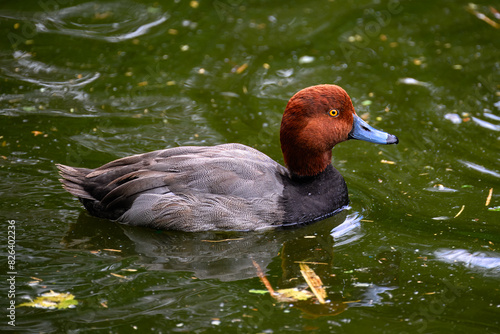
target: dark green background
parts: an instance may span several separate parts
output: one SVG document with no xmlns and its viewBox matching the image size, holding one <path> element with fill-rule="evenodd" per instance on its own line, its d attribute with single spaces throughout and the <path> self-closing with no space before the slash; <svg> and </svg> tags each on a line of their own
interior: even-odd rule
<svg viewBox="0 0 500 334">
<path fill-rule="evenodd" d="M 269 333 L 296 332 L 327 333 L 498 333 L 500 329 L 500 213 L 487 209 L 500 206 L 500 88 L 500 31 L 467 11 L 467 1 L 243 1 L 239 0 L 197 1 L 109 1 L 26 0 L 1 2 L 0 13 L 0 208 L 2 244 L 0 263 L 2 282 L 1 309 L 7 306 L 7 220 L 16 220 L 16 296 L 18 305 L 51 290 L 72 293 L 80 304 L 72 310 L 16 309 L 16 332 L 100 333 L 173 332 Z M 61 188 L 54 163 L 93 168 L 122 156 L 180 145 L 212 145 L 236 141 L 256 148 L 282 163 L 278 127 L 287 100 L 299 89 L 321 83 L 337 83 L 348 91 L 356 109 L 370 124 L 400 137 L 398 146 L 380 146 L 358 141 L 343 142 L 334 149 L 334 164 L 347 179 L 352 207 L 340 215 L 299 230 L 258 233 L 174 233 L 127 227 L 88 216 L 76 200 Z M 309 304 L 276 303 L 268 294 L 251 293 L 263 288 L 250 259 L 260 263 L 275 288 L 305 286 L 296 261 L 307 261 L 323 280 L 331 303 L 324 308 Z M 487 6 L 496 4 L 486 1 L 476 7 L 498 24 Z M 456 125 L 444 116 L 455 113 L 463 122 Z M 0 328 L 8 331 L 6 311 L 2 311 Z M 345 219 L 346 233 L 331 231 Z M 490 188 L 494 188 L 490 205 L 485 205 Z M 404 78 L 419 80 L 417 86 Z"/>
</svg>

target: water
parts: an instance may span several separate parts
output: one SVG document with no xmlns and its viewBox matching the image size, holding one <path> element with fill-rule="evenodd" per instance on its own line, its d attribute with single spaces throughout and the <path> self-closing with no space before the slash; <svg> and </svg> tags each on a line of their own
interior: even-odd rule
<svg viewBox="0 0 500 334">
<path fill-rule="evenodd" d="M 2 2 L 0 15 L 0 177 L 2 236 L 2 330 L 31 333 L 223 332 L 272 333 L 291 331 L 354 333 L 495 333 L 500 332 L 500 213 L 491 209 L 500 206 L 499 128 L 500 71 L 497 20 L 486 4 L 471 8 L 466 1 L 364 2 L 313 1 L 305 2 L 182 1 L 172 2 L 125 1 L 93 2 L 43 1 Z M 351 96 L 357 112 L 375 126 L 400 137 L 398 146 L 380 146 L 352 140 L 334 148 L 334 164 L 347 180 L 352 208 L 336 216 L 302 229 L 261 233 L 179 233 L 127 227 L 88 216 L 74 199 L 60 187 L 54 163 L 93 167 L 123 156 L 179 145 L 212 145 L 236 141 L 256 148 L 282 163 L 278 132 L 282 112 L 288 99 L 299 89 L 319 83 L 334 83 L 343 86 Z M 278 303 L 268 294 L 254 293 L 265 289 L 251 260 L 258 263 L 274 288 L 306 287 L 297 262 L 307 261 L 324 282 L 330 302 L 322 306 L 312 302 Z M 18 307 L 15 312 L 15 329 L 8 324 L 9 291 L 8 238 L 9 225 L 15 226 L 15 298 L 17 305 L 51 291 L 72 293 L 79 304 L 74 308 L 53 310 Z M 489 23 L 470 13 L 475 10 L 488 15 Z"/>
</svg>

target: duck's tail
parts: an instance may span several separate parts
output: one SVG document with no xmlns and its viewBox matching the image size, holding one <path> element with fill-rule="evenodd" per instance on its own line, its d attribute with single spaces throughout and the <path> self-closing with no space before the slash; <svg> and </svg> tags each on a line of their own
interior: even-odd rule
<svg viewBox="0 0 500 334">
<path fill-rule="evenodd" d="M 63 184 L 63 188 L 74 196 L 79 198 L 80 200 L 85 199 L 92 200 L 96 199 L 86 191 L 84 187 L 86 176 L 93 171 L 91 169 L 81 168 L 72 167 L 60 164 L 56 164 L 56 166 L 59 170 L 59 173 L 62 178 L 58 180 Z"/>
<path fill-rule="evenodd" d="M 111 210 L 101 203 L 102 198 L 111 190 L 103 186 L 102 190 L 99 186 L 99 181 L 92 180 L 91 173 L 95 170 L 84 168 L 72 167 L 60 164 L 55 165 L 59 169 L 59 173 L 62 178 L 60 180 L 64 189 L 74 196 L 77 197 L 91 215 L 103 218 L 114 220 L 118 219 L 128 208 L 121 207 L 115 208 Z M 109 182 L 103 182 L 106 186 Z M 111 189 L 117 186 L 115 183 Z"/>
</svg>

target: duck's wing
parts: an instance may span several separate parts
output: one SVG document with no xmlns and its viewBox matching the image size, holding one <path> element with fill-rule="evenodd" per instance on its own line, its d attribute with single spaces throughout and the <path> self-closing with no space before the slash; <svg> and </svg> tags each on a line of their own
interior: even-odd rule
<svg viewBox="0 0 500 334">
<path fill-rule="evenodd" d="M 282 176 L 288 173 L 286 169 L 261 152 L 240 144 L 227 144 L 210 147 L 181 147 L 156 151 L 115 160 L 94 170 L 58 165 L 65 189 L 80 199 L 91 214 L 135 225 L 144 225 L 153 227 L 186 230 L 206 230 L 223 229 L 244 230 L 262 228 L 280 220 L 283 216 L 280 204 L 283 189 Z"/>
</svg>

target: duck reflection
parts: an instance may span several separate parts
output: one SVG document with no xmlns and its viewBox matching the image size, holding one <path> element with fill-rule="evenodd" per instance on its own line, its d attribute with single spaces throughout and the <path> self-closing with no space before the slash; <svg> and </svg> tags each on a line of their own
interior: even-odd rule
<svg viewBox="0 0 500 334">
<path fill-rule="evenodd" d="M 336 241 L 343 244 L 360 238 L 360 232 L 353 233 L 352 228 L 359 228 L 360 216 L 347 214 L 347 210 L 337 215 L 318 223 L 300 228 L 280 231 L 252 232 L 190 232 L 162 231 L 110 223 L 82 212 L 77 222 L 71 226 L 63 242 L 68 249 L 85 249 L 90 250 L 119 249 L 122 257 L 139 257 L 138 263 L 146 270 L 174 272 L 189 272 L 199 279 L 216 279 L 223 282 L 237 281 L 258 277 L 253 261 L 257 263 L 265 273 L 272 262 L 278 260 L 281 264 L 281 276 L 277 279 L 269 278 L 277 288 L 308 288 L 300 272 L 299 263 L 306 263 L 322 279 L 325 286 L 329 287 L 327 304 L 318 304 L 314 298 L 304 301 L 298 301 L 293 305 L 304 311 L 305 315 L 312 317 L 338 314 L 347 308 L 342 292 L 329 288 L 339 284 L 336 280 L 334 261 Z M 393 285 L 398 272 L 400 259 L 392 253 L 387 254 L 378 256 L 381 260 L 374 264 L 372 285 L 365 290 L 366 299 L 373 301 L 373 286 L 377 281 L 384 285 L 389 282 Z M 357 305 L 364 302 L 358 299 Z"/>
</svg>

